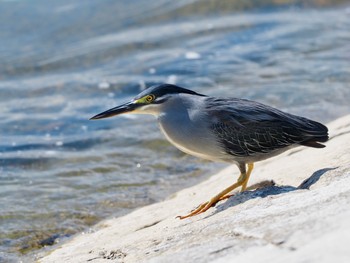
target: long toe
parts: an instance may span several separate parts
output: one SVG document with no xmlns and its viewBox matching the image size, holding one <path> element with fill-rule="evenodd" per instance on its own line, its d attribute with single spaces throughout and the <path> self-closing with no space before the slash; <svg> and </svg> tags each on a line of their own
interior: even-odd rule
<svg viewBox="0 0 350 263">
<path fill-rule="evenodd" d="M 183 219 L 197 215 L 203 213 L 209 209 L 210 208 L 216 205 L 216 203 L 222 200 L 230 197 L 230 195 L 225 196 L 221 197 L 220 198 L 216 196 L 217 197 L 212 198 L 211 200 L 200 205 L 190 213 L 188 215 L 182 216 L 177 216 L 177 218 L 182 219 Z M 221 199 L 222 198 L 224 199 Z"/>
<path fill-rule="evenodd" d="M 195 215 L 197 215 L 204 212 L 210 208 L 210 206 L 207 208 L 206 208 L 210 202 L 206 202 L 200 205 L 190 213 L 184 216 L 177 216 L 177 218 L 182 219 L 183 219 L 194 216 Z"/>
</svg>

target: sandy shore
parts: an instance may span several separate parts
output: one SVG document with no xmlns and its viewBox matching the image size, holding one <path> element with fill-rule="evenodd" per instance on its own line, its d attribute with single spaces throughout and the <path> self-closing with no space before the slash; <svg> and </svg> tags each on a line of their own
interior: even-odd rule
<svg viewBox="0 0 350 263">
<path fill-rule="evenodd" d="M 325 149 L 315 149 L 303 147 L 296 148 L 272 159 L 256 164 L 250 182 L 252 184 L 265 180 L 273 180 L 276 185 L 238 194 L 220 203 L 203 214 L 184 220 L 175 219 L 176 216 L 185 214 L 195 207 L 235 181 L 238 175 L 238 169 L 234 166 L 230 166 L 199 185 L 180 191 L 165 201 L 141 208 L 125 216 L 104 221 L 95 227 L 95 232 L 78 235 L 38 261 L 43 263 L 56 262 L 211 262 L 350 262 L 350 114 L 335 121 L 328 125 L 331 138 Z"/>
</svg>

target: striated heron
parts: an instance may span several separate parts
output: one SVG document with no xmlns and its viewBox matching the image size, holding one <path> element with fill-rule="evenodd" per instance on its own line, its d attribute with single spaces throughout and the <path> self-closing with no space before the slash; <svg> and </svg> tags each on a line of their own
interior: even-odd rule
<svg viewBox="0 0 350 263">
<path fill-rule="evenodd" d="M 324 125 L 309 119 L 293 115 L 263 104 L 245 99 L 231 98 L 221 98 L 211 97 L 183 88 L 170 84 L 154 85 L 143 91 L 129 102 L 100 113 L 90 119 L 97 119 L 106 118 L 125 113 L 150 114 L 157 117 L 161 130 L 169 141 L 181 151 L 198 157 L 215 161 L 222 161 L 236 164 L 241 172 L 237 182 L 222 191 L 208 201 L 202 204 L 187 215 L 178 217 L 182 219 L 193 216 L 204 212 L 219 201 L 229 197 L 229 192 L 241 186 L 241 192 L 245 190 L 255 162 L 263 160 L 279 154 L 293 147 L 300 145 L 318 148 L 326 147 L 320 142 L 326 142 L 328 138 L 328 129 Z"/>
</svg>

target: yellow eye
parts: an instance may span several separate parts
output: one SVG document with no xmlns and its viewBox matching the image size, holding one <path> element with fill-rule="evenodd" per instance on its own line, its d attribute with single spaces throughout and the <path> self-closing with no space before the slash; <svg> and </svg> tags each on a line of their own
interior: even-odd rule
<svg viewBox="0 0 350 263">
<path fill-rule="evenodd" d="M 145 101 L 148 103 L 151 103 L 155 98 L 155 96 L 153 95 L 148 95 L 145 97 Z"/>
</svg>

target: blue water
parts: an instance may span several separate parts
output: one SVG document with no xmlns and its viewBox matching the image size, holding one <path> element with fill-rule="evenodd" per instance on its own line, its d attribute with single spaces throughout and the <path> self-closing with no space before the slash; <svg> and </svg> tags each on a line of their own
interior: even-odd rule
<svg viewBox="0 0 350 263">
<path fill-rule="evenodd" d="M 35 0 L 29 1 L 0 1 L 0 137 L 0 261 L 16 262 L 24 257 L 33 259 L 38 249 L 64 240 L 76 233 L 84 231 L 103 218 L 124 214 L 135 208 L 167 198 L 174 191 L 198 182 L 224 166 L 197 159 L 180 152 L 168 143 L 158 129 L 155 119 L 150 116 L 122 116 L 117 118 L 97 121 L 87 120 L 92 116 L 129 99 L 146 87 L 156 83 L 174 83 L 209 95 L 241 97 L 260 101 L 295 114 L 302 115 L 325 123 L 350 112 L 350 4 L 333 5 L 330 0 L 327 6 L 278 5 L 273 2 L 247 1 L 244 6 L 228 1 L 173 1 L 164 0 L 150 1 L 92 1 L 53 1 Z"/>
</svg>

